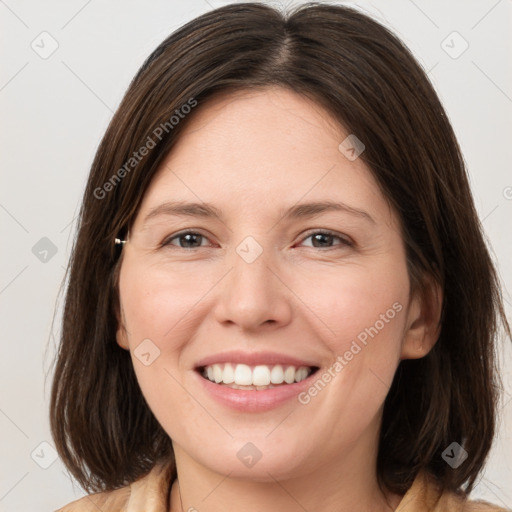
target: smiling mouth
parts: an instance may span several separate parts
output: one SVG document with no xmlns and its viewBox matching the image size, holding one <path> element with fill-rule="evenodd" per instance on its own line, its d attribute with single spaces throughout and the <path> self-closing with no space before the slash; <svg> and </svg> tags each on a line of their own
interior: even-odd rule
<svg viewBox="0 0 512 512">
<path fill-rule="evenodd" d="M 211 382 L 219 385 L 241 390 L 254 390 L 261 391 L 277 387 L 293 385 L 306 379 L 318 371 L 319 368 L 315 366 L 271 365 L 257 365 L 253 366 L 228 362 L 224 363 L 198 367 L 196 370 L 202 377 Z"/>
</svg>

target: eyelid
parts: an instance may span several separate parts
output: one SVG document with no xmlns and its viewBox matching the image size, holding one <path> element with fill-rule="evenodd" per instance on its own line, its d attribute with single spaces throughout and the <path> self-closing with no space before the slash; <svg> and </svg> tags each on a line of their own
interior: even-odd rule
<svg viewBox="0 0 512 512">
<path fill-rule="evenodd" d="M 299 243 L 303 242 L 315 234 L 325 234 L 341 240 L 342 244 L 338 244 L 352 247 L 355 245 L 354 241 L 348 236 L 326 228 L 311 228 L 311 229 L 302 234 Z M 177 239 L 188 234 L 194 234 L 199 235 L 208 240 L 210 237 L 204 234 L 201 229 L 189 228 L 171 235 L 165 238 L 160 245 L 160 247 L 170 246 L 171 245 L 177 248 L 186 251 L 191 251 L 195 249 L 204 248 L 203 246 L 192 248 L 183 248 L 178 245 L 170 244 L 172 240 Z M 332 247 L 318 248 L 313 247 L 311 248 L 325 250 L 335 250 L 338 246 Z"/>
<path fill-rule="evenodd" d="M 324 228 L 312 228 L 305 233 L 301 235 L 301 242 L 303 242 L 310 237 L 315 234 L 324 234 L 332 236 L 339 239 L 343 242 L 343 245 L 350 246 L 355 246 L 355 242 L 347 235 L 342 234 L 332 230 Z M 336 249 L 337 245 L 333 247 L 329 247 L 323 248 L 325 250 Z M 316 249 L 322 249 L 318 248 L 312 247 Z"/>
<path fill-rule="evenodd" d="M 182 249 L 187 251 L 191 251 L 192 249 L 183 248 L 177 245 L 171 244 L 171 240 L 177 239 L 188 234 L 195 234 L 199 235 L 208 240 L 209 240 L 209 236 L 203 233 L 201 229 L 188 228 L 188 229 L 183 230 L 164 238 L 162 242 L 159 245 L 163 247 L 172 245 L 178 249 Z"/>
</svg>

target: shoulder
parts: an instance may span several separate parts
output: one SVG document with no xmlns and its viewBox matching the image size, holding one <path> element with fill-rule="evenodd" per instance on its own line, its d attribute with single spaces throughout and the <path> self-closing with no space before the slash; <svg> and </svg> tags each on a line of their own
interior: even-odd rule
<svg viewBox="0 0 512 512">
<path fill-rule="evenodd" d="M 135 507 L 142 507 L 147 512 L 168 512 L 168 499 L 174 471 L 174 464 L 156 464 L 149 473 L 127 486 L 114 490 L 90 494 L 69 503 L 54 512 L 99 512 L 125 512 Z"/>
<path fill-rule="evenodd" d="M 442 502 L 441 508 L 439 508 L 439 512 L 446 510 L 447 512 L 453 510 L 464 512 L 507 512 L 507 509 L 498 506 L 489 502 L 478 500 L 472 500 L 462 499 L 450 492 Z"/>
<path fill-rule="evenodd" d="M 87 495 L 70 503 L 54 512 L 98 512 L 98 510 L 106 512 L 114 511 L 115 510 L 120 512 L 125 510 L 126 505 L 129 499 L 131 492 L 130 485 L 116 490 L 108 492 L 103 492 Z"/>
<path fill-rule="evenodd" d="M 507 512 L 507 509 L 498 506 L 484 501 L 476 500 L 470 500 L 461 494 L 453 492 L 441 492 L 438 485 L 433 477 L 425 472 L 420 472 L 398 506 L 395 512 L 404 512 L 412 510 L 419 512 Z"/>
<path fill-rule="evenodd" d="M 479 500 L 465 500 L 457 497 L 452 499 L 453 504 L 459 504 L 461 512 L 507 512 L 507 509 L 503 508 L 491 503 L 485 501 Z M 450 498 L 448 498 L 447 503 L 450 503 Z"/>
<path fill-rule="evenodd" d="M 471 501 L 467 502 L 467 508 L 463 510 L 466 512 L 510 512 L 510 509 L 506 509 L 487 502 L 478 500 L 479 501 Z"/>
</svg>

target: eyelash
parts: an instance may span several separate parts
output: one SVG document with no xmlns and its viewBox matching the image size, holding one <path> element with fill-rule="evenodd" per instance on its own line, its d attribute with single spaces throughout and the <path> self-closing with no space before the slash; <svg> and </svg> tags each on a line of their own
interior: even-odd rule
<svg viewBox="0 0 512 512">
<path fill-rule="evenodd" d="M 206 239 L 208 238 L 204 235 L 194 230 L 187 230 L 178 233 L 167 238 L 161 243 L 161 247 L 166 247 L 173 246 L 177 249 L 181 249 L 185 251 L 194 251 L 192 250 L 203 248 L 202 246 L 190 248 L 180 247 L 171 243 L 174 240 L 185 236 L 189 234 L 198 235 Z M 354 243 L 349 239 L 334 232 L 329 230 L 318 230 L 314 231 L 310 231 L 302 240 L 303 241 L 315 235 L 320 234 L 330 236 L 341 241 L 340 246 L 354 247 Z M 336 247 L 315 247 L 311 246 L 311 248 L 321 249 L 323 251 L 336 249 Z"/>
</svg>

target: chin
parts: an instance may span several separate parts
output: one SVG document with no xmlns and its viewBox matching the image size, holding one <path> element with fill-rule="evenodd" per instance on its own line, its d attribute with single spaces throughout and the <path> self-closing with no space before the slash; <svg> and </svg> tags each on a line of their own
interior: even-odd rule
<svg viewBox="0 0 512 512">
<path fill-rule="evenodd" d="M 288 446 L 276 445 L 276 441 L 266 438 L 268 431 L 260 437 L 254 436 L 252 441 L 236 439 L 230 440 L 223 444 L 210 441 L 207 452 L 202 452 L 195 455 L 191 453 L 198 463 L 214 472 L 224 475 L 228 475 L 232 478 L 257 482 L 272 482 L 276 480 L 283 480 L 308 474 L 313 470 L 313 465 L 306 458 L 304 454 L 298 451 L 296 446 L 292 445 Z M 214 450 L 209 449 L 214 445 L 218 447 Z"/>
</svg>

